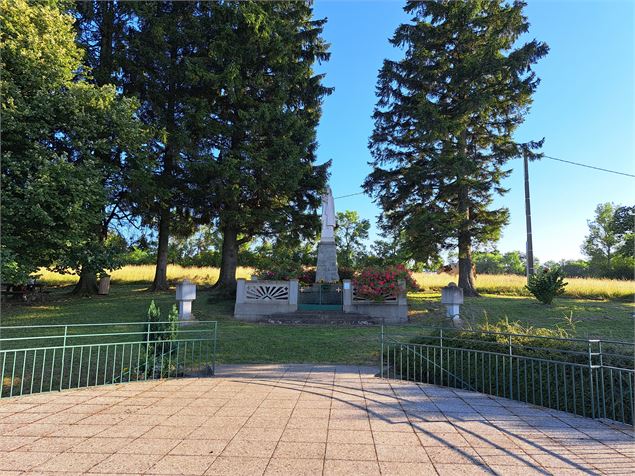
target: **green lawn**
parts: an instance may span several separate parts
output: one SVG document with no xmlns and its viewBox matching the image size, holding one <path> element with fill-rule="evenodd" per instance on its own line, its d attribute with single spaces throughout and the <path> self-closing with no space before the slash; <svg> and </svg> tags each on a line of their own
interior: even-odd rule
<svg viewBox="0 0 635 476">
<path fill-rule="evenodd" d="M 479 298 L 467 298 L 462 310 L 462 317 L 469 322 L 482 322 L 486 317 L 491 323 L 507 317 L 511 321 L 519 321 L 535 327 L 552 327 L 558 324 L 569 329 L 564 319 L 572 317 L 575 324 L 575 333 L 577 337 L 601 337 L 632 341 L 634 337 L 634 322 L 635 302 L 623 300 L 560 298 L 555 300 L 552 306 L 544 305 L 532 298 L 519 296 L 493 295 L 486 294 Z M 409 295 L 411 317 L 420 322 L 428 320 L 444 321 L 444 308 L 440 303 L 440 294 L 422 293 L 413 293 Z"/>
<path fill-rule="evenodd" d="M 290 326 L 242 323 L 232 319 L 233 302 L 227 301 L 212 301 L 209 293 L 200 291 L 192 308 L 198 320 L 218 320 L 218 363 L 260 362 L 320 362 L 360 364 L 376 363 L 379 356 L 379 329 L 375 327 Z M 487 295 L 481 298 L 467 299 L 463 311 L 464 318 L 473 322 L 483 319 L 486 314 L 491 322 L 506 317 L 536 326 L 548 327 L 564 323 L 564 316 L 573 313 L 573 319 L 577 321 L 576 334 L 582 338 L 588 335 L 633 340 L 633 313 L 635 306 L 631 302 L 572 299 L 558 299 L 553 306 L 545 306 L 525 297 Z M 145 285 L 116 285 L 111 288 L 111 295 L 104 297 L 82 298 L 70 296 L 66 287 L 52 292 L 49 302 L 33 306 L 3 306 L 2 325 L 75 324 L 79 323 L 144 321 L 149 303 L 153 299 L 159 304 L 165 317 L 174 299 L 174 292 L 152 294 L 144 291 Z M 410 295 L 411 324 L 393 329 L 413 331 L 412 327 L 418 325 L 446 325 L 438 294 L 415 293 Z"/>
</svg>

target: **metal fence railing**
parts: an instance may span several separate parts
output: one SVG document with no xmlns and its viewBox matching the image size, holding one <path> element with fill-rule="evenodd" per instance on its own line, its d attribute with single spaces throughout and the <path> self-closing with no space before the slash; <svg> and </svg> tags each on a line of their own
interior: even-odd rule
<svg viewBox="0 0 635 476">
<path fill-rule="evenodd" d="M 632 425 L 635 411 L 635 396 L 634 343 L 597 339 L 577 339 L 477 331 L 430 328 L 411 328 L 404 333 L 388 333 L 382 326 L 381 335 L 381 377 L 400 379 L 470 390 L 551 408 L 591 418 L 604 418 Z"/>
<path fill-rule="evenodd" d="M 170 377 L 213 374 L 215 369 L 217 321 L 197 321 L 182 327 L 166 322 L 143 322 L 26 326 L 0 326 L 0 398 L 65 389 Z"/>
</svg>

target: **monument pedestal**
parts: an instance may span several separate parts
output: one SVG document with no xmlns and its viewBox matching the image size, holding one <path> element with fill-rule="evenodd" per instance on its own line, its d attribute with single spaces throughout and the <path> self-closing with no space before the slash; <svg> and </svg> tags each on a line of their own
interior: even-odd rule
<svg viewBox="0 0 635 476">
<path fill-rule="evenodd" d="M 320 241 L 318 244 L 318 255 L 316 271 L 316 283 L 324 282 L 327 283 L 340 281 L 339 277 L 337 263 L 337 258 L 336 245 L 334 241 Z"/>
</svg>

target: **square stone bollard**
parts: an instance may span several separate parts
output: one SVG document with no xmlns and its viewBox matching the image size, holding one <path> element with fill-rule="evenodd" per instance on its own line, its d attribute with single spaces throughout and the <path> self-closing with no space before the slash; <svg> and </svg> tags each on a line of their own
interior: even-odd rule
<svg viewBox="0 0 635 476">
<path fill-rule="evenodd" d="M 184 281 L 176 286 L 176 299 L 178 303 L 179 319 L 182 320 L 189 320 L 193 317 L 191 311 L 192 305 L 192 301 L 196 299 L 196 285 L 185 279 Z"/>
<path fill-rule="evenodd" d="M 450 282 L 447 286 L 442 288 L 441 303 L 446 306 L 446 316 L 452 318 L 458 317 L 460 313 L 460 305 L 462 305 L 464 301 L 463 294 L 463 289 L 457 286 L 454 282 Z"/>
</svg>

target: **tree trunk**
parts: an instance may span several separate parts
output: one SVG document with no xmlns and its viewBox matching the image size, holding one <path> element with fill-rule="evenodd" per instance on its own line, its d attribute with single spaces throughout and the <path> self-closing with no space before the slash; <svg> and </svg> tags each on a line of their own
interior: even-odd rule
<svg viewBox="0 0 635 476">
<path fill-rule="evenodd" d="M 155 271 L 155 275 L 153 283 L 149 289 L 151 291 L 164 291 L 169 289 L 167 278 L 168 254 L 169 227 L 170 213 L 168 209 L 163 209 L 160 214 L 159 230 L 157 254 L 157 261 Z"/>
<path fill-rule="evenodd" d="M 218 279 L 213 288 L 218 292 L 232 297 L 235 293 L 237 284 L 236 277 L 238 250 L 237 230 L 230 228 L 223 228 L 223 237 L 220 274 Z"/>
<path fill-rule="evenodd" d="M 97 294 L 98 289 L 97 282 L 97 278 L 95 272 L 85 271 L 80 272 L 80 278 L 78 282 L 71 293 L 83 296 L 89 296 Z"/>
<path fill-rule="evenodd" d="M 459 211 L 463 218 L 459 226 L 459 237 L 458 241 L 459 253 L 459 281 L 458 286 L 463 289 L 464 296 L 480 296 L 475 288 L 475 283 L 472 264 L 471 234 L 469 229 L 470 221 L 470 212 L 467 199 L 468 190 L 466 186 L 462 186 L 459 192 Z"/>
<path fill-rule="evenodd" d="M 471 249 L 470 239 L 467 240 L 459 238 L 459 281 L 458 286 L 462 288 L 465 296 L 470 296 L 475 297 L 479 295 L 475 288 L 475 283 L 472 264 Z"/>
</svg>

